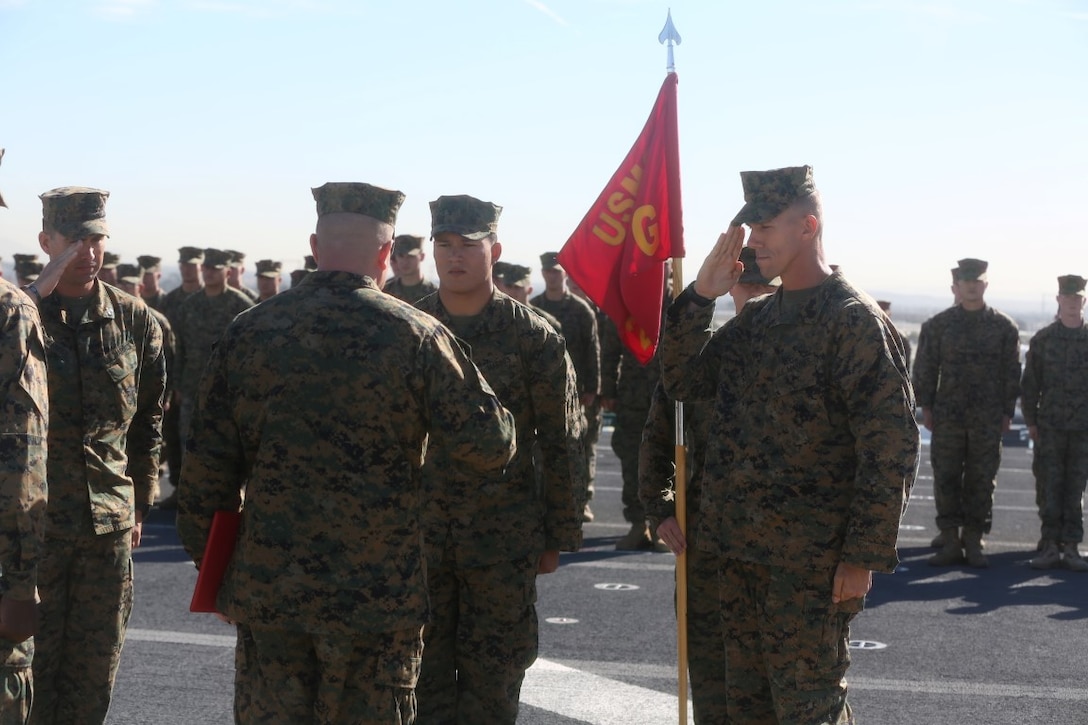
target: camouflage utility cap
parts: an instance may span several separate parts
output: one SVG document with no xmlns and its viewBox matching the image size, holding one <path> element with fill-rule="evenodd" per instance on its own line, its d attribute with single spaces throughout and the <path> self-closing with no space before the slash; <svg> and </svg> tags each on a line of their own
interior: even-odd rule
<svg viewBox="0 0 1088 725">
<path fill-rule="evenodd" d="M 149 272 L 160 271 L 162 259 L 160 257 L 149 255 L 141 255 L 137 257 L 137 261 L 141 269 L 145 272 Z"/>
<path fill-rule="evenodd" d="M 282 266 L 281 262 L 268 259 L 263 259 L 256 262 L 256 276 L 261 277 L 276 278 L 281 276 Z"/>
<path fill-rule="evenodd" d="M 770 286 L 780 286 L 781 280 L 777 277 L 772 280 L 770 280 L 763 276 L 757 264 L 755 250 L 749 247 L 742 247 L 739 259 L 744 265 L 744 271 L 738 280 L 738 283 Z"/>
<path fill-rule="evenodd" d="M 1088 282 L 1085 278 L 1078 275 L 1065 275 L 1058 277 L 1059 291 L 1059 295 L 1074 295 L 1085 296 L 1085 289 Z"/>
<path fill-rule="evenodd" d="M 422 254 L 422 249 L 423 237 L 407 234 L 397 235 L 394 240 L 393 253 L 398 256 L 407 255 L 414 255 L 418 256 Z"/>
<path fill-rule="evenodd" d="M 201 266 L 209 268 L 223 269 L 229 266 L 231 262 L 231 255 L 225 251 L 207 247 L 204 251 L 204 258 Z"/>
<path fill-rule="evenodd" d="M 239 267 L 243 266 L 246 254 L 242 252 L 234 250 L 223 250 L 228 255 L 230 260 L 229 265 L 232 267 Z"/>
<path fill-rule="evenodd" d="M 43 206 L 43 220 L 47 228 L 55 230 L 69 239 L 80 239 L 97 235 L 110 235 L 105 216 L 105 204 L 109 195 L 108 191 L 84 187 L 62 187 L 45 192 L 40 196 Z"/>
<path fill-rule="evenodd" d="M 14 263 L 17 265 L 23 263 L 30 262 L 34 262 L 38 261 L 38 254 L 31 254 L 17 253 L 13 255 Z"/>
<path fill-rule="evenodd" d="M 732 226 L 762 222 L 775 218 L 794 202 L 816 191 L 812 175 L 812 166 L 790 167 L 765 171 L 753 171 L 741 172 L 742 185 L 746 202 L 731 223 Z"/>
<path fill-rule="evenodd" d="M 311 190 L 316 203 L 318 217 L 334 213 L 353 213 L 368 216 L 385 223 L 395 226 L 398 210 L 406 197 L 401 191 L 389 190 L 364 183 L 348 182 L 329 182 Z"/>
<path fill-rule="evenodd" d="M 15 271 L 17 278 L 31 282 L 37 279 L 44 267 L 43 263 L 35 260 L 29 260 L 21 262 L 15 264 Z"/>
<path fill-rule="evenodd" d="M 951 269 L 952 282 L 957 282 L 961 280 L 961 271 L 959 267 L 955 267 Z"/>
<path fill-rule="evenodd" d="M 558 259 L 558 252 L 544 252 L 540 257 L 542 269 L 548 270 L 549 269 L 553 269 L 561 266 Z"/>
<path fill-rule="evenodd" d="M 290 272 L 291 286 L 292 287 L 296 286 L 314 270 L 301 269 L 297 269 Z"/>
<path fill-rule="evenodd" d="M 303 269 L 307 271 L 316 271 L 318 268 L 316 261 L 313 255 L 306 255 L 304 258 L 304 262 Z"/>
<path fill-rule="evenodd" d="M 103 259 L 102 268 L 107 269 L 114 269 L 119 265 L 121 258 L 119 254 L 106 251 L 103 254 Z"/>
<path fill-rule="evenodd" d="M 966 258 L 958 261 L 959 277 L 960 281 L 967 281 L 986 280 L 986 274 L 988 266 L 987 262 L 982 260 L 970 258 Z"/>
<path fill-rule="evenodd" d="M 123 282 L 131 284 L 141 284 L 142 280 L 142 269 L 137 265 L 125 263 L 117 266 L 117 278 L 119 282 Z"/>
<path fill-rule="evenodd" d="M 512 287 L 517 287 L 526 288 L 530 286 L 531 269 L 527 266 L 512 263 L 508 263 L 502 270 L 500 278 L 505 285 Z"/>
<path fill-rule="evenodd" d="M 498 219 L 502 211 L 501 206 L 466 195 L 442 196 L 430 203 L 432 221 L 431 238 L 443 232 L 451 232 L 471 240 L 481 240 L 497 232 Z"/>
<path fill-rule="evenodd" d="M 877 300 L 877 303 L 881 310 L 885 312 L 889 312 L 891 307 L 891 302 L 886 300 Z"/>
<path fill-rule="evenodd" d="M 198 264 L 203 262 L 204 256 L 204 250 L 200 248 L 189 246 L 179 247 L 179 264 L 193 263 Z"/>
</svg>

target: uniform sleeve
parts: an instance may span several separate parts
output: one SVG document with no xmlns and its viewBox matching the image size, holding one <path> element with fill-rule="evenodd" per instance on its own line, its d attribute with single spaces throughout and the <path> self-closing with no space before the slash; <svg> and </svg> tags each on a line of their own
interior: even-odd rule
<svg viewBox="0 0 1088 725">
<path fill-rule="evenodd" d="M 598 327 L 598 339 L 600 351 L 600 374 L 601 380 L 600 393 L 602 398 L 613 399 L 618 398 L 618 382 L 621 354 L 621 350 L 619 337 L 611 320 L 606 317 L 600 317 L 601 323 Z"/>
<path fill-rule="evenodd" d="M 1015 324 L 1010 319 L 1003 349 L 1004 359 L 1004 380 L 1003 389 L 1004 393 L 1003 406 L 1003 414 L 1011 419 L 1014 415 L 1016 402 L 1020 392 L 1021 367 L 1020 360 L 1020 345 L 1019 332 Z"/>
<path fill-rule="evenodd" d="M 913 369 L 913 385 L 918 405 L 924 408 L 932 408 L 935 402 L 940 358 L 940 348 L 938 336 L 933 319 L 926 322 L 921 326 Z"/>
<path fill-rule="evenodd" d="M 0 448 L 0 595 L 20 600 L 34 599 L 38 565 L 44 532 L 46 505 L 46 442 L 48 419 L 48 395 L 44 348 L 36 311 L 28 300 L 25 304 L 4 305 L 0 313 Z"/>
<path fill-rule="evenodd" d="M 639 450 L 638 469 L 638 494 L 648 517 L 654 524 L 675 515 L 675 456 L 674 403 L 667 398 L 663 384 L 660 380 L 653 391 L 650 409 L 644 426 Z"/>
<path fill-rule="evenodd" d="M 427 382 L 426 391 L 427 399 L 425 409 L 430 411 L 429 446 L 444 452 L 445 460 L 466 480 L 499 476 L 516 451 L 514 420 L 512 414 L 503 407 L 482 375 L 447 330 L 441 327 L 425 340 L 419 357 L 420 373 Z"/>
<path fill-rule="evenodd" d="M 227 363 L 233 341 L 228 332 L 213 351 L 200 383 L 196 408 L 193 416 L 178 489 L 177 530 L 182 543 L 198 568 L 202 560 L 213 516 L 218 510 L 239 511 L 241 506 L 241 491 L 246 478 L 243 445 L 231 407 Z"/>
<path fill-rule="evenodd" d="M 140 371 L 137 395 L 137 408 L 130 425 L 126 442 L 128 465 L 127 473 L 133 482 L 136 506 L 152 504 L 157 497 L 160 454 L 163 442 L 162 429 L 163 404 L 166 385 L 166 365 L 163 347 L 163 333 L 159 324 L 145 306 L 134 319 L 144 333 L 140 352 Z"/>
<path fill-rule="evenodd" d="M 710 399 L 716 395 L 718 387 L 718 375 L 721 368 L 721 354 L 729 348 L 724 339 L 730 324 L 722 326 L 717 336 L 710 330 L 714 309 L 714 305 L 698 306 L 690 305 L 690 299 L 685 291 L 674 300 L 667 310 L 661 351 L 662 373 L 666 393 L 671 399 L 684 401 Z"/>
<path fill-rule="evenodd" d="M 914 412 L 914 397 L 894 331 L 863 305 L 856 304 L 849 307 L 839 333 L 842 337 L 833 362 L 832 377 L 835 388 L 845 401 L 849 427 L 855 441 L 856 467 L 853 495 L 849 507 L 846 536 L 842 550 L 842 561 L 875 571 L 892 572 L 897 564 L 896 544 L 900 522 L 915 479 L 920 443 Z"/>
<path fill-rule="evenodd" d="M 1043 383 L 1042 361 L 1044 357 L 1043 349 L 1045 345 L 1045 337 L 1037 334 L 1031 340 L 1027 354 L 1020 384 L 1021 408 L 1026 425 L 1033 427 L 1038 426 L 1038 409 Z"/>
<path fill-rule="evenodd" d="M 530 393 L 535 419 L 537 440 L 541 455 L 541 475 L 544 511 L 545 550 L 576 551 L 582 546 L 582 491 L 584 484 L 580 477 L 581 463 L 575 459 L 580 425 L 573 412 L 581 408 L 576 400 L 577 380 L 573 365 L 561 338 L 550 333 L 542 337 L 538 354 L 526 362 L 529 367 Z M 556 395 L 557 391 L 565 391 L 564 395 Z"/>
</svg>

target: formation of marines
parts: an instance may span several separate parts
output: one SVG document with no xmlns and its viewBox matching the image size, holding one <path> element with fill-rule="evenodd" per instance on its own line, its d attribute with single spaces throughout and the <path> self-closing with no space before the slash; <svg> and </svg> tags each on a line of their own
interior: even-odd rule
<svg viewBox="0 0 1088 725">
<path fill-rule="evenodd" d="M 42 194 L 44 260 L 16 254 L 17 287 L 0 280 L 1 494 L 7 502 L 0 534 L 0 644 L 4 644 L 2 722 L 104 722 L 133 601 L 132 554 L 158 490 L 161 455 L 167 460 L 181 541 L 199 567 L 216 511 L 241 511 L 243 526 L 216 606 L 237 628 L 236 721 L 514 723 L 524 674 L 537 657 L 536 577 L 557 570 L 560 551 L 577 551 L 588 519 L 602 410 L 617 415 L 612 441 L 623 468 L 625 517 L 631 526 L 616 548 L 687 552 L 696 722 L 853 722 L 844 682 L 849 626 L 878 572 L 895 568 L 897 529 L 912 487 L 919 448 L 914 396 L 931 431 L 939 536 L 931 564 L 983 566 L 1001 441 L 1018 397 L 1037 450 L 1042 541 L 1032 567 L 1084 570 L 1082 496 L 1088 475 L 1088 334 L 1084 325 L 1085 279 L 1059 277 L 1058 318 L 1033 338 L 1022 372 L 1013 320 L 985 304 L 986 262 L 962 259 L 952 273 L 957 304 L 923 325 L 911 379 L 909 343 L 880 305 L 825 263 L 821 203 L 809 166 L 741 174 L 746 203 L 685 291 L 663 302 L 664 334 L 658 355 L 646 366 L 622 350 L 610 321 L 573 286 L 552 251 L 540 257 L 546 290 L 531 298 L 530 267 L 503 261 L 498 205 L 466 195 L 441 196 L 429 205 L 437 286 L 421 277 L 424 237 L 393 233 L 404 194 L 365 183 L 329 183 L 312 190 L 318 216 L 305 266 L 281 293 L 282 263 L 257 261 L 258 291 L 244 287 L 245 254 L 231 249 L 179 248 L 180 288 L 160 288 L 162 258 L 146 254 L 130 265 L 106 250 L 108 191 L 66 186 Z M 671 508 L 673 401 L 684 401 L 691 465 L 689 530 L 681 532 Z M 737 314 L 716 332 L 709 327 L 715 297 L 733 294 Z M 390 266 L 399 276 L 381 287 Z"/>
</svg>

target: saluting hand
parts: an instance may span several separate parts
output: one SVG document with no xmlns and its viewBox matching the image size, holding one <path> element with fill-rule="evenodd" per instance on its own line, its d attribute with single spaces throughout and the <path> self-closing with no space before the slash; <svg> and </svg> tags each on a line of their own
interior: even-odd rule
<svg viewBox="0 0 1088 725">
<path fill-rule="evenodd" d="M 704 261 L 697 275 L 694 285 L 694 291 L 700 296 L 713 299 L 728 293 L 737 282 L 744 270 L 744 266 L 738 259 L 744 243 L 745 232 L 742 226 L 731 226 L 727 232 L 720 234 L 716 244 Z"/>
<path fill-rule="evenodd" d="M 34 284 L 41 298 L 44 299 L 52 294 L 60 280 L 63 273 L 82 251 L 85 243 L 82 239 L 69 245 L 61 253 L 50 259 L 40 273 Z"/>
</svg>

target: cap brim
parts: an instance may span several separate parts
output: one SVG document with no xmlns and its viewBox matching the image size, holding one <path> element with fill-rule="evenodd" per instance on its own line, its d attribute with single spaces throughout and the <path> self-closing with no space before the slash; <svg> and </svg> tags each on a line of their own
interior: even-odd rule
<svg viewBox="0 0 1088 725">
<path fill-rule="evenodd" d="M 440 233 L 451 232 L 468 239 L 478 241 L 491 235 L 492 231 L 481 231 L 464 227 L 457 225 L 440 225 L 432 228 L 431 233 L 432 239 Z"/>
<path fill-rule="evenodd" d="M 65 227 L 59 230 L 66 238 L 73 239 L 84 239 L 84 238 L 98 235 L 109 236 L 109 230 L 107 222 L 103 219 L 97 219 L 83 222 Z"/>
<path fill-rule="evenodd" d="M 271 272 L 261 272 L 256 275 L 257 277 L 274 278 L 280 277 L 282 273 L 273 271 Z"/>
</svg>

